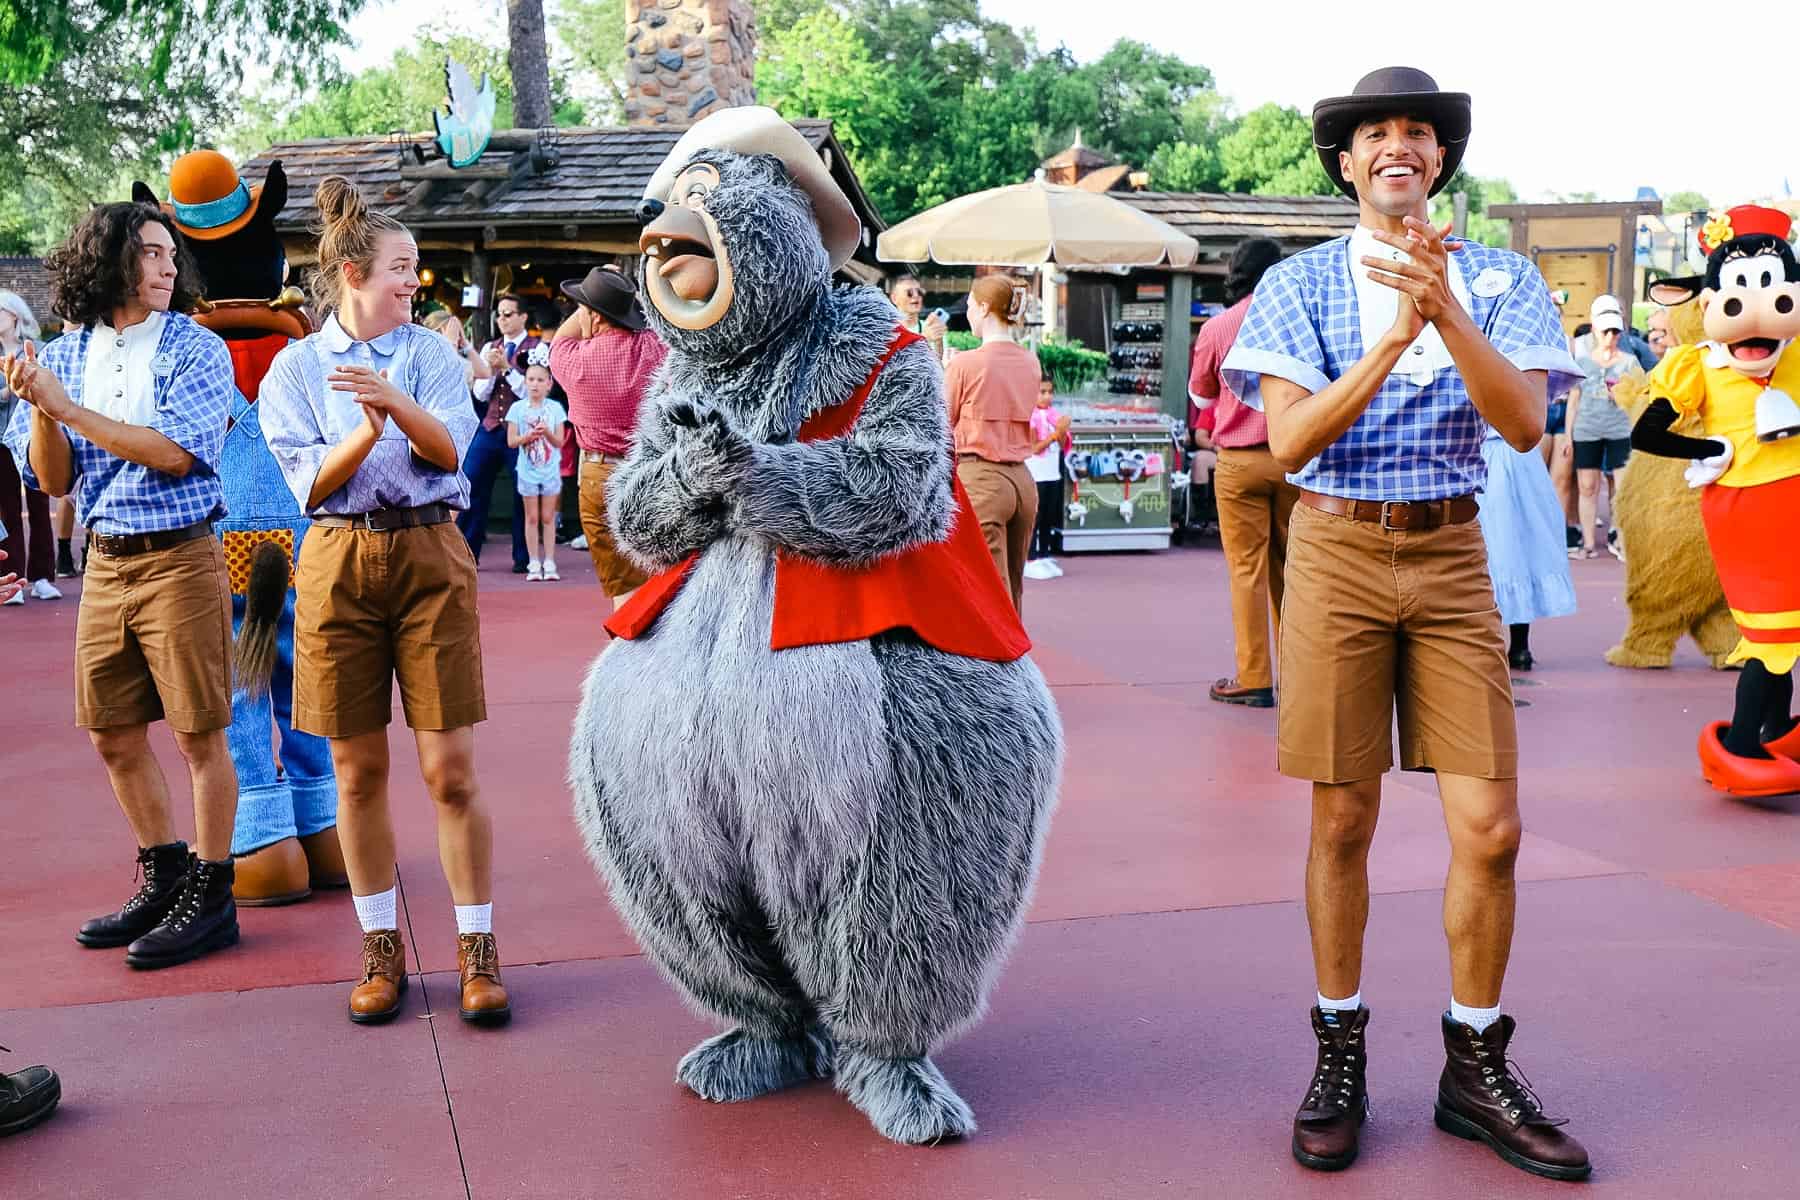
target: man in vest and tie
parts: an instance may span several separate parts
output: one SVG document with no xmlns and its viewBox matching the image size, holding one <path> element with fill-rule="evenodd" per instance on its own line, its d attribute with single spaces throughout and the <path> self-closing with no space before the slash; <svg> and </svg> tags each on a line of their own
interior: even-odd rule
<svg viewBox="0 0 1800 1200">
<path fill-rule="evenodd" d="M 521 299 L 510 293 L 502 293 L 496 300 L 495 317 L 501 336 L 484 347 L 483 354 L 493 373 L 489 379 L 475 381 L 473 388 L 477 411 L 482 415 L 481 426 L 470 446 L 461 468 L 471 487 L 469 507 L 458 517 L 458 525 L 478 563 L 486 537 L 489 505 L 500 468 L 513 468 L 518 452 L 509 446 L 504 416 L 514 401 L 523 397 L 526 355 L 541 339 L 526 332 L 527 316 Z M 529 559 L 524 538 L 522 506 L 515 497 L 512 501 L 512 554 L 514 574 L 526 574 Z"/>
</svg>

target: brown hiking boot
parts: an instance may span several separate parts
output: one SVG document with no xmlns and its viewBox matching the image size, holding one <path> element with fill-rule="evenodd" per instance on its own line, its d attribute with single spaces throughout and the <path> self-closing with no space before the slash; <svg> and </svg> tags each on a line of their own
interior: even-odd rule
<svg viewBox="0 0 1800 1200">
<path fill-rule="evenodd" d="M 1512 1017 L 1503 1015 L 1482 1034 L 1444 1014 L 1442 1024 L 1447 1060 L 1440 1081 L 1434 1121 L 1440 1129 L 1465 1139 L 1485 1142 L 1505 1161 L 1528 1172 L 1555 1180 L 1578 1181 L 1588 1178 L 1591 1168 L 1585 1148 L 1558 1128 L 1567 1122 L 1546 1118 L 1529 1082 L 1514 1078 L 1515 1065 L 1507 1061 L 1506 1052 L 1516 1026 Z"/>
<path fill-rule="evenodd" d="M 458 943 L 458 965 L 461 985 L 459 1014 L 463 1020 L 480 1025 L 503 1025 L 510 1019 L 510 1007 L 508 995 L 501 981 L 496 941 L 492 933 L 459 934 Z"/>
<path fill-rule="evenodd" d="M 1311 1010 L 1313 1030 L 1318 1042 L 1318 1057 L 1314 1077 L 1294 1121 L 1292 1154 L 1303 1166 L 1322 1171 L 1343 1170 L 1357 1158 L 1359 1132 L 1367 1114 L 1365 1029 L 1371 1013 L 1365 1005 L 1351 1014 L 1335 1011 L 1329 1017 L 1316 1007 Z"/>
<path fill-rule="evenodd" d="M 397 929 L 364 932 L 362 948 L 362 978 L 349 995 L 349 1020 L 361 1024 L 377 1024 L 389 1021 L 399 1013 L 408 982 L 405 966 L 404 945 Z"/>
</svg>

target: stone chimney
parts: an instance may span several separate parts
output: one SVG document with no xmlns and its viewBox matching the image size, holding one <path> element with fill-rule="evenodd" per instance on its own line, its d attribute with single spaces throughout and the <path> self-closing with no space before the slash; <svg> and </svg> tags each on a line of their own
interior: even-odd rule
<svg viewBox="0 0 1800 1200">
<path fill-rule="evenodd" d="M 719 108 L 754 103 L 755 21 L 748 0 L 624 0 L 627 29 L 625 118 L 629 126 L 688 125 Z"/>
</svg>

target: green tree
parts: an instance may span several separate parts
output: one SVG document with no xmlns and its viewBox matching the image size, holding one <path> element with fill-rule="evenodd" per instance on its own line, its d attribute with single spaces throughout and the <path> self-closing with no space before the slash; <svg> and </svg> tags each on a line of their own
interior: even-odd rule
<svg viewBox="0 0 1800 1200">
<path fill-rule="evenodd" d="M 155 178 L 173 155 L 191 148 L 200 132 L 218 127 L 232 106 L 230 77 L 205 45 L 177 45 L 164 63 L 150 67 L 147 46 L 130 24 L 115 21 L 84 37 L 82 56 L 56 58 L 30 82 L 0 88 L 0 126 L 10 134 L 0 141 L 0 240 L 14 250 L 41 251 L 60 238 L 89 203 L 126 196 L 132 176 Z"/>
<path fill-rule="evenodd" d="M 346 24 L 366 0 L 10 0 L 0 8 L 0 83 L 22 85 L 43 79 L 60 63 L 72 60 L 93 64 L 97 54 L 117 49 L 122 33 L 137 50 L 143 82 L 154 89 L 183 79 L 183 62 L 196 49 L 204 50 L 221 73 L 239 77 L 246 62 L 271 66 L 279 78 L 292 82 L 329 77 L 332 69 L 329 50 L 347 41 Z"/>
<path fill-rule="evenodd" d="M 512 78 L 505 49 L 468 36 L 427 34 L 418 45 L 397 52 L 388 65 L 367 70 L 342 83 L 328 86 L 295 106 L 284 106 L 271 94 L 258 97 L 245 104 L 246 116 L 232 132 L 230 141 L 246 156 L 275 143 L 308 138 L 415 132 L 430 128 L 431 111 L 442 106 L 446 94 L 445 58 L 456 58 L 478 82 L 484 73 L 491 78 L 496 93 L 496 128 L 514 126 Z M 566 76 L 551 74 L 551 97 L 556 125 L 580 124 L 585 113 L 569 93 Z"/>
<path fill-rule="evenodd" d="M 1217 148 L 1211 144 L 1184 141 L 1162 144 L 1152 155 L 1146 168 L 1151 178 L 1150 187 L 1155 190 L 1177 192 L 1214 192 L 1220 188 L 1221 170 Z"/>
<path fill-rule="evenodd" d="M 1139 42 L 1121 38 L 1098 61 L 1079 68 L 1078 73 L 1093 91 L 1098 107 L 1098 124 L 1090 132 L 1096 143 L 1109 150 L 1122 161 L 1137 165 L 1147 164 L 1159 146 L 1181 140 L 1184 134 L 1182 111 L 1191 100 L 1211 89 L 1212 75 L 1205 67 L 1187 63 L 1177 56 L 1160 53 Z"/>
<path fill-rule="evenodd" d="M 1311 120 L 1294 108 L 1268 103 L 1248 113 L 1216 144 L 1221 168 L 1221 186 L 1228 190 L 1270 195 L 1318 195 L 1335 193 L 1336 189 L 1320 163 L 1313 145 Z"/>
<path fill-rule="evenodd" d="M 1706 196 L 1699 191 L 1675 191 L 1663 199 L 1663 215 L 1686 215 L 1694 212 L 1709 211 L 1711 207 Z"/>
<path fill-rule="evenodd" d="M 1486 210 L 1493 205 L 1517 203 L 1517 192 L 1508 180 L 1496 177 L 1476 177 L 1460 165 L 1441 192 L 1432 200 L 1431 219 L 1441 227 L 1453 219 L 1455 194 L 1467 194 L 1468 217 L 1464 233 L 1469 239 L 1488 246 L 1506 247 L 1510 245 L 1510 220 L 1488 216 Z"/>
<path fill-rule="evenodd" d="M 594 123 L 613 124 L 623 120 L 625 92 L 624 0 L 564 0 L 557 8 L 551 25 L 571 57 L 568 72 L 570 89 L 586 110 L 586 118 Z"/>
</svg>

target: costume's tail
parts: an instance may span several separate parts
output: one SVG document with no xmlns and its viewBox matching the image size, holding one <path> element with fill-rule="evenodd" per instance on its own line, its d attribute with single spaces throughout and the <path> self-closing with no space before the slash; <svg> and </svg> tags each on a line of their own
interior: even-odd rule
<svg viewBox="0 0 1800 1200">
<path fill-rule="evenodd" d="M 290 577 L 290 556 L 279 544 L 264 542 L 258 545 L 253 555 L 247 588 L 245 613 L 235 645 L 234 670 L 237 685 L 253 697 L 264 694 L 269 690 L 277 656 L 277 627 L 284 605 Z"/>
</svg>

